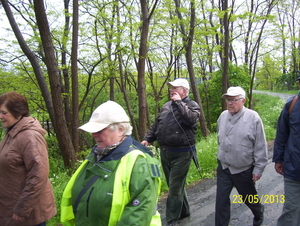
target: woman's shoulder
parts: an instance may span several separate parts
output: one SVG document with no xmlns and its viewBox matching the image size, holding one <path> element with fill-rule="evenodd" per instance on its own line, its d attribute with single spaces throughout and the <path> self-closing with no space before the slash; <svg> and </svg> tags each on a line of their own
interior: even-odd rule
<svg viewBox="0 0 300 226">
<path fill-rule="evenodd" d="M 24 117 L 12 128 L 11 133 L 15 135 L 21 132 L 23 133 L 21 134 L 33 134 L 38 133 L 42 135 L 43 137 L 46 133 L 46 132 L 42 127 L 40 123 L 36 118 L 30 116 L 28 117 Z"/>
</svg>

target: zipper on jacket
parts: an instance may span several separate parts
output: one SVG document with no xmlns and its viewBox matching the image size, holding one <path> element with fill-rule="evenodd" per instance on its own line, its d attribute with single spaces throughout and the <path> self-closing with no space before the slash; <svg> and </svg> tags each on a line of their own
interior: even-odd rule
<svg viewBox="0 0 300 226">
<path fill-rule="evenodd" d="M 113 171 L 107 169 L 101 166 L 100 164 L 96 163 L 95 164 L 95 165 L 105 171 L 112 173 Z"/>
<path fill-rule="evenodd" d="M 88 161 L 94 165 L 95 165 L 105 171 L 112 173 L 113 171 L 107 169 L 103 167 L 99 164 L 97 163 L 101 163 L 99 161 L 95 162 L 90 160 L 91 159 L 87 159 Z"/>
</svg>

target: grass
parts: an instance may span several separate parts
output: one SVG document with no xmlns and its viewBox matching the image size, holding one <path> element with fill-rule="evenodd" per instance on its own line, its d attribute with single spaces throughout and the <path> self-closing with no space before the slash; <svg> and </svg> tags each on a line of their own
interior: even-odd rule
<svg viewBox="0 0 300 226">
<path fill-rule="evenodd" d="M 269 95 L 261 94 L 254 94 L 253 96 L 255 100 L 254 109 L 254 110 L 258 112 L 263 122 L 267 141 L 275 139 L 276 131 L 277 120 L 283 107 L 285 103 L 285 101 L 278 97 L 274 97 Z"/>
<path fill-rule="evenodd" d="M 216 155 L 218 146 L 217 143 L 217 137 L 216 133 L 211 133 L 208 137 L 199 141 L 196 145 L 198 161 L 199 161 L 201 170 L 200 169 L 200 173 L 196 168 L 194 163 L 192 162 L 188 175 L 187 180 L 187 186 L 192 184 L 197 181 L 207 178 L 213 178 L 215 175 L 215 170 L 217 166 L 217 162 Z M 278 117 L 285 102 L 278 97 L 273 97 L 268 95 L 262 94 L 253 94 L 254 102 L 254 110 L 258 112 L 263 122 L 265 130 L 267 141 L 275 139 L 276 130 L 276 126 Z M 51 170 L 50 179 L 52 183 L 54 190 L 54 194 L 55 194 L 58 213 L 55 217 L 47 222 L 47 226 L 59 226 L 60 204 L 60 200 L 63 191 L 70 177 L 66 171 L 59 162 L 62 161 L 61 156 L 56 155 L 52 156 L 51 153 L 55 153 L 54 150 L 49 150 L 50 154 L 50 166 Z M 162 195 L 168 190 L 164 176 L 162 176 Z M 158 155 L 159 149 L 154 150 L 157 157 Z M 51 146 L 58 150 L 54 145 Z"/>
<path fill-rule="evenodd" d="M 291 94 L 296 95 L 297 94 L 299 90 L 297 89 L 293 90 L 286 91 L 280 90 L 272 90 L 274 91 L 266 90 L 258 90 L 261 91 L 269 92 L 278 93 Z"/>
</svg>

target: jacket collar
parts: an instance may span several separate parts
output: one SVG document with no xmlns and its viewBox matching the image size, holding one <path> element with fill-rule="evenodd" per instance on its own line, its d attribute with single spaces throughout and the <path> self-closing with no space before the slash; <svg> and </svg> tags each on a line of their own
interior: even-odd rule
<svg viewBox="0 0 300 226">
<path fill-rule="evenodd" d="M 129 152 L 131 151 L 130 147 L 135 147 L 133 148 L 138 149 L 145 153 L 146 153 L 153 157 L 153 153 L 150 151 L 148 147 L 146 147 L 137 141 L 131 136 L 128 136 L 117 148 L 108 153 L 108 155 L 102 158 L 99 162 L 103 162 L 115 160 L 119 160 L 120 159 Z M 95 155 L 94 150 L 97 146 L 95 145 L 90 153 L 86 158 L 87 159 L 92 162 L 96 161 L 96 153 Z"/>
</svg>

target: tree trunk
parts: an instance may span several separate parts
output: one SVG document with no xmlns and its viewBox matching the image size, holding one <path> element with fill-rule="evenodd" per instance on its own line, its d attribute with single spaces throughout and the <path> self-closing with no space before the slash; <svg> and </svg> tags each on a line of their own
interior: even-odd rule
<svg viewBox="0 0 300 226">
<path fill-rule="evenodd" d="M 44 77 L 43 74 L 42 70 L 34 52 L 32 51 L 31 51 L 23 37 L 15 20 L 7 0 L 1 0 L 2 4 L 13 31 L 15 35 L 22 50 L 30 62 L 33 68 L 39 86 L 42 93 L 43 98 L 46 104 L 46 106 L 54 128 L 56 127 L 55 121 L 54 112 L 52 101 L 48 87 Z"/>
<path fill-rule="evenodd" d="M 73 0 L 73 25 L 72 44 L 71 61 L 72 83 L 72 117 L 71 130 L 72 142 L 74 149 L 75 152 L 78 152 L 79 146 L 79 135 L 78 131 L 79 123 L 79 112 L 78 81 L 78 67 L 77 63 L 78 55 L 78 26 L 79 28 L 78 21 L 78 0 Z"/>
<path fill-rule="evenodd" d="M 63 78 L 61 78 L 62 82 L 62 93 L 64 93 L 63 100 L 63 105 L 64 105 L 66 121 L 69 131 L 72 131 L 72 122 L 70 102 L 70 91 L 69 70 L 67 64 L 67 57 L 69 54 L 67 50 L 67 40 L 69 39 L 70 27 L 70 21 L 69 4 L 70 0 L 64 0 L 65 23 L 64 27 L 64 31 L 62 41 L 62 51 L 61 56 L 62 72 Z"/>
<path fill-rule="evenodd" d="M 222 93 L 226 93 L 227 90 L 230 84 L 229 83 L 228 73 L 229 67 L 229 35 L 229 31 L 228 12 L 227 14 L 228 6 L 228 0 L 222 0 L 222 11 L 226 12 L 225 13 L 223 18 L 224 38 L 223 47 L 223 51 L 222 53 L 223 55 L 221 60 L 222 64 Z M 227 105 L 224 98 L 223 100 L 222 98 L 222 109 L 223 111 L 227 109 Z"/>
<path fill-rule="evenodd" d="M 37 23 L 39 29 L 43 47 L 45 54 L 45 61 L 48 72 L 52 98 L 53 102 L 55 119 L 56 119 L 56 133 L 57 137 L 64 161 L 65 167 L 70 168 L 74 166 L 76 159 L 75 153 L 67 126 L 63 109 L 62 101 L 61 88 L 61 84 L 59 80 L 59 76 L 55 54 L 52 41 L 48 22 L 47 17 L 45 12 L 44 1 L 40 0 L 34 0 L 34 7 Z"/>
<path fill-rule="evenodd" d="M 195 13 L 195 9 L 194 0 L 191 0 L 190 5 L 191 15 L 189 31 L 189 34 L 187 35 L 184 28 L 184 25 L 180 22 L 180 30 L 182 34 L 183 38 L 183 44 L 185 47 L 186 54 L 185 54 L 187 66 L 189 74 L 192 91 L 194 96 L 194 100 L 199 104 L 201 111 L 200 119 L 200 123 L 201 131 L 203 136 L 206 137 L 209 135 L 209 131 L 208 131 L 205 117 L 199 92 L 197 88 L 196 82 L 193 65 L 192 51 L 192 47 L 194 35 L 195 17 L 196 19 Z M 174 0 L 175 2 L 177 14 L 179 19 L 182 21 L 182 16 L 179 10 L 180 4 L 178 0 Z"/>
<path fill-rule="evenodd" d="M 245 58 L 245 62 L 248 66 L 251 77 L 250 86 L 250 90 L 248 100 L 248 105 L 250 109 L 251 107 L 252 103 L 252 92 L 254 81 L 256 70 L 259 54 L 259 50 L 264 29 L 269 16 L 272 10 L 275 5 L 274 2 L 276 0 L 272 0 L 269 2 L 267 2 L 267 4 L 263 11 L 265 13 L 258 16 L 260 16 L 262 21 L 258 21 L 261 25 L 259 32 L 257 28 L 253 29 L 253 27 L 256 27 L 255 24 L 257 20 L 253 20 L 253 16 L 250 15 L 255 15 L 257 18 L 257 10 L 261 10 L 262 6 L 260 5 L 255 6 L 255 1 L 253 0 L 250 1 L 250 10 L 248 22 L 248 26 L 246 38 L 245 43 L 245 53 L 244 51 Z M 254 32 L 258 34 L 257 40 L 250 39 L 250 38 Z M 249 46 L 253 46 L 254 47 L 250 50 Z"/>
<path fill-rule="evenodd" d="M 147 51 L 147 46 L 149 27 L 149 14 L 147 2 L 146 0 L 140 0 L 142 15 L 142 22 L 141 35 L 139 51 L 138 70 L 138 87 L 137 89 L 139 101 L 139 135 L 138 133 L 136 139 L 140 141 L 142 138 L 146 133 L 147 112 L 146 114 L 147 108 L 146 90 L 145 81 L 145 66 Z"/>
</svg>

